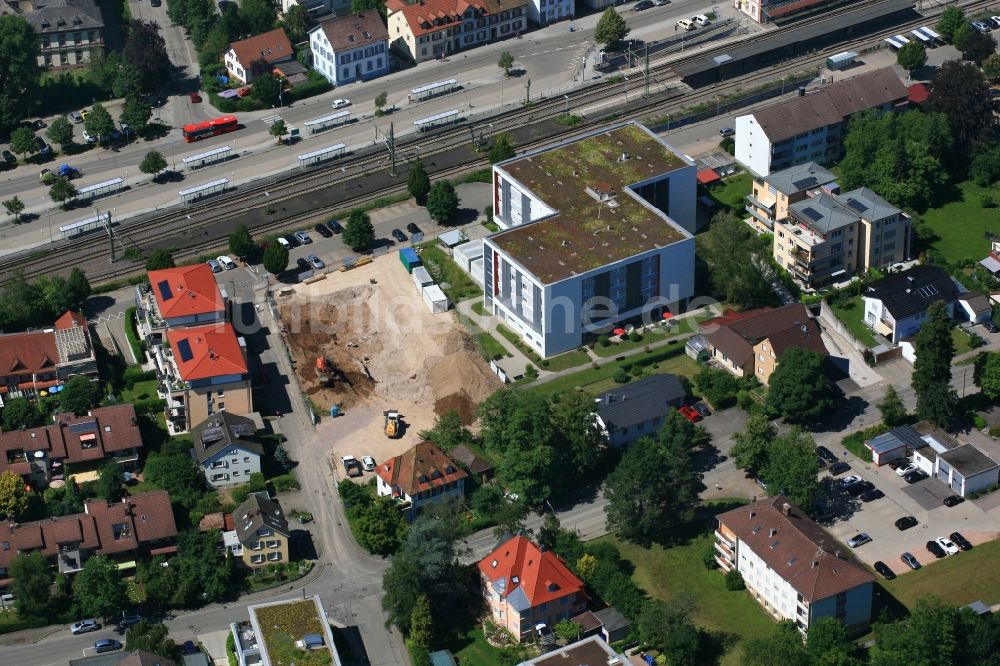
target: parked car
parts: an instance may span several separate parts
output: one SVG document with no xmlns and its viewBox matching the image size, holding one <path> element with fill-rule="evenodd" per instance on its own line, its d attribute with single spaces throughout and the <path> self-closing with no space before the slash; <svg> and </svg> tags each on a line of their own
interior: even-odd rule
<svg viewBox="0 0 1000 666">
<path fill-rule="evenodd" d="M 860 546 L 871 542 L 872 538 L 866 533 L 862 532 L 853 537 L 847 542 L 848 546 L 852 548 L 856 548 Z"/>
<path fill-rule="evenodd" d="M 332 108 L 337 109 L 343 108 L 351 105 L 350 101 L 346 99 L 335 99 L 332 103 Z"/>
<path fill-rule="evenodd" d="M 734 136 L 735 132 L 733 128 L 728 127 L 724 127 L 719 129 L 719 134 L 723 137 L 727 137 Z"/>
<path fill-rule="evenodd" d="M 315 255 L 311 254 L 306 257 L 306 260 L 313 269 L 319 270 L 325 268 L 325 263 Z"/>
<path fill-rule="evenodd" d="M 8 150 L 2 150 L 2 157 L 3 161 L 7 164 L 16 164 L 17 160 L 15 156 Z"/>
<path fill-rule="evenodd" d="M 861 477 L 854 475 L 850 475 L 839 480 L 840 485 L 845 488 L 858 483 L 862 481 Z"/>
<path fill-rule="evenodd" d="M 912 462 L 908 462 L 908 463 L 895 469 L 896 474 L 902 477 L 911 472 L 919 469 L 916 464 Z"/>
<path fill-rule="evenodd" d="M 816 448 L 816 453 L 830 463 L 838 463 L 838 458 L 826 447 L 821 445 Z"/>
<path fill-rule="evenodd" d="M 343 231 L 343 226 L 336 220 L 331 220 L 327 222 L 327 225 L 333 233 L 338 234 Z"/>
<path fill-rule="evenodd" d="M 824 469 L 827 465 L 827 462 L 821 457 L 817 456 L 817 469 L 820 470 Z"/>
<path fill-rule="evenodd" d="M 1000 16 L 992 16 L 990 17 L 989 18 L 989 22 L 993 25 L 990 27 L 996 28 L 1000 28 Z"/>
<path fill-rule="evenodd" d="M 671 0 L 654 0 L 654 4 L 657 6 L 663 6 L 667 5 L 671 3 Z"/>
<path fill-rule="evenodd" d="M 87 131 L 83 129 L 82 136 L 86 143 L 94 143 L 98 140 Z"/>
<path fill-rule="evenodd" d="M 860 495 L 859 498 L 862 502 L 866 503 L 885 497 L 884 493 L 880 490 L 876 488 L 872 488 L 872 489 L 865 492 Z"/>
<path fill-rule="evenodd" d="M 650 0 L 641 0 L 633 6 L 633 11 L 642 11 L 654 7 L 654 3 Z"/>
<path fill-rule="evenodd" d="M 287 249 L 290 249 L 292 246 L 290 242 L 284 237 L 280 237 L 276 239 L 278 243 Z"/>
<path fill-rule="evenodd" d="M 866 481 L 861 481 L 846 488 L 848 494 L 853 497 L 860 497 L 860 496 L 876 489 L 873 483 Z"/>
<path fill-rule="evenodd" d="M 957 505 L 965 501 L 963 497 L 956 495 L 950 495 L 943 500 L 943 504 L 948 507 L 952 507 Z"/>
<path fill-rule="evenodd" d="M 361 476 L 363 473 L 361 465 L 352 455 L 342 456 L 342 461 L 346 474 L 352 477 Z"/>
<path fill-rule="evenodd" d="M 70 627 L 71 633 L 74 635 L 85 633 L 98 630 L 100 626 L 95 619 L 89 618 L 73 623 Z"/>
<path fill-rule="evenodd" d="M 69 115 L 72 122 L 78 124 L 82 123 L 84 119 L 80 112 L 72 111 Z"/>
<path fill-rule="evenodd" d="M 36 152 L 41 155 L 52 155 L 52 148 L 40 137 L 36 137 L 35 141 L 36 147 Z"/>
<path fill-rule="evenodd" d="M 226 270 L 231 270 L 237 268 L 236 263 L 227 255 L 222 255 L 217 258 L 218 263 Z"/>
<path fill-rule="evenodd" d="M 202 102 L 202 98 L 199 93 L 196 91 L 189 94 L 190 101 L 193 103 L 198 103 Z"/>
<path fill-rule="evenodd" d="M 908 529 L 918 524 L 918 520 L 913 516 L 907 516 L 900 518 L 895 521 L 895 526 L 898 530 L 903 531 Z"/>
<path fill-rule="evenodd" d="M 938 559 L 945 557 L 946 553 L 942 547 L 935 541 L 931 540 L 926 543 L 926 549 Z"/>
<path fill-rule="evenodd" d="M 150 5 L 153 7 L 160 7 L 162 2 L 162 0 L 150 0 Z"/>
<path fill-rule="evenodd" d="M 907 484 L 913 484 L 928 478 L 927 474 L 921 470 L 916 470 L 907 474 L 903 477 Z"/>
<path fill-rule="evenodd" d="M 678 412 L 692 423 L 695 423 L 701 420 L 701 416 L 697 410 L 690 406 L 684 405 L 678 409 Z"/>
<path fill-rule="evenodd" d="M 363 456 L 362 461 L 362 465 L 365 471 L 372 471 L 375 469 L 376 465 L 374 458 L 370 456 Z"/>
<path fill-rule="evenodd" d="M 100 639 L 95 642 L 94 647 L 95 652 L 99 654 L 119 650 L 122 648 L 122 643 L 114 639 Z"/>
<path fill-rule="evenodd" d="M 213 273 L 218 273 L 223 270 L 221 266 L 218 261 L 213 259 L 209 259 L 206 263 L 210 268 Z"/>
<path fill-rule="evenodd" d="M 908 552 L 904 552 L 901 556 L 901 560 L 908 565 L 911 569 L 915 570 L 920 568 L 921 566 L 918 560 L 912 554 Z"/>
<path fill-rule="evenodd" d="M 898 458 L 887 463 L 887 466 L 891 469 L 895 471 L 904 466 L 911 463 L 907 458 Z"/>
<path fill-rule="evenodd" d="M 941 548 L 949 555 L 957 554 L 960 549 L 949 539 L 945 537 L 940 537 L 935 540 Z"/>
<path fill-rule="evenodd" d="M 312 240 L 305 231 L 298 231 L 294 233 L 294 237 L 302 244 L 311 244 Z"/>
<path fill-rule="evenodd" d="M 118 623 L 119 628 L 127 628 L 133 626 L 139 622 L 144 618 L 138 614 L 131 614 L 123 617 Z"/>
<path fill-rule="evenodd" d="M 991 333 L 996 333 L 1000 332 L 1000 327 L 998 327 L 996 323 L 991 319 L 984 321 L 984 327 Z"/>
<path fill-rule="evenodd" d="M 325 238 L 329 238 L 333 236 L 333 232 L 324 224 L 317 224 L 313 227 L 315 231 Z"/>
<path fill-rule="evenodd" d="M 693 406 L 697 411 L 703 418 L 711 415 L 711 411 L 705 403 L 701 402 L 696 402 Z"/>
<path fill-rule="evenodd" d="M 981 21 L 974 21 L 970 23 L 970 24 L 973 29 L 982 34 L 988 34 L 990 31 L 990 27 L 985 23 Z"/>
<path fill-rule="evenodd" d="M 830 465 L 829 471 L 832 476 L 836 476 L 845 472 L 849 471 L 851 467 L 848 463 L 844 462 L 837 462 Z"/>
<path fill-rule="evenodd" d="M 407 237 L 400 229 L 396 228 L 391 231 L 391 236 L 399 242 L 405 242 L 407 239 Z"/>
<path fill-rule="evenodd" d="M 693 16 L 691 20 L 696 24 L 703 27 L 710 25 L 711 21 L 704 15 L 700 15 Z"/>
<path fill-rule="evenodd" d="M 293 234 L 289 234 L 283 237 L 288 243 L 292 247 L 298 247 L 301 245 L 301 241 Z"/>
<path fill-rule="evenodd" d="M 873 568 L 887 580 L 891 580 L 896 577 L 895 573 L 882 561 L 878 561 L 874 563 Z"/>
<path fill-rule="evenodd" d="M 296 259 L 296 264 L 298 268 L 302 271 L 307 271 L 312 269 L 308 261 L 304 257 L 300 257 Z"/>
<path fill-rule="evenodd" d="M 417 234 L 422 233 L 419 227 L 414 223 L 412 222 L 407 224 L 407 230 L 412 234 Z"/>
<path fill-rule="evenodd" d="M 954 532 L 949 535 L 950 540 L 963 551 L 967 551 L 973 548 L 972 544 L 961 534 L 957 532 Z"/>
</svg>

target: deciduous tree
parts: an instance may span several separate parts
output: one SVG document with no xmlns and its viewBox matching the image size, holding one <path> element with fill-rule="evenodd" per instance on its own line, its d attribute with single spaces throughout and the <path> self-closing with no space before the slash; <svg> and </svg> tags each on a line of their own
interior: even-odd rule
<svg viewBox="0 0 1000 666">
<path fill-rule="evenodd" d="M 133 94 L 125 98 L 123 110 L 120 116 L 120 122 L 128 126 L 128 131 L 133 137 L 146 131 L 152 112 L 150 106 L 138 95 Z"/>
<path fill-rule="evenodd" d="M 697 610 L 693 598 L 684 592 L 667 601 L 655 599 L 644 602 L 638 624 L 638 630 L 643 642 L 660 650 L 666 655 L 670 665 L 693 666 L 699 662 L 700 638 L 698 630 L 691 619 Z"/>
<path fill-rule="evenodd" d="M 982 65 L 982 71 L 985 77 L 991 81 L 995 81 L 1000 78 L 1000 54 L 994 53 L 985 60 Z"/>
<path fill-rule="evenodd" d="M 442 180 L 434 183 L 428 193 L 426 207 L 428 213 L 433 220 L 439 224 L 447 224 L 453 220 L 459 208 L 459 198 L 451 181 Z"/>
<path fill-rule="evenodd" d="M 51 122 L 46 130 L 46 133 L 50 141 L 61 146 L 66 146 L 73 143 L 73 129 L 69 120 L 61 116 Z"/>
<path fill-rule="evenodd" d="M 953 44 L 960 52 L 964 52 L 971 38 L 976 33 L 968 22 L 965 22 L 956 28 L 952 35 L 952 40 Z"/>
<path fill-rule="evenodd" d="M 470 431 L 462 425 L 460 414 L 454 410 L 450 410 L 437 417 L 432 428 L 418 433 L 419 438 L 432 442 L 445 451 L 450 451 L 460 444 L 466 444 L 472 441 L 473 437 Z"/>
<path fill-rule="evenodd" d="M 930 111 L 943 113 L 948 119 L 952 135 L 960 152 L 969 154 L 974 146 L 985 136 L 986 131 L 993 123 L 993 111 L 987 83 L 983 74 L 975 65 L 951 59 L 940 66 L 930 81 L 930 96 L 927 106 Z"/>
<path fill-rule="evenodd" d="M 37 61 L 40 49 L 38 36 L 21 14 L 7 14 L 0 17 L 0 129 L 10 129 L 27 116 L 31 106 L 28 100 L 34 100 L 40 76 L 40 68 Z"/>
<path fill-rule="evenodd" d="M 773 666 L 778 663 L 784 666 L 810 666 L 810 660 L 800 633 L 794 624 L 788 621 L 782 621 L 769 634 L 752 638 L 744 643 L 743 657 L 742 664 L 746 666 Z"/>
<path fill-rule="evenodd" d="M 912 382 L 917 398 L 917 415 L 921 420 L 929 419 L 941 427 L 949 426 L 954 416 L 957 400 L 951 385 L 951 363 L 954 357 L 955 349 L 951 333 L 952 325 L 944 301 L 936 301 L 928 307 L 927 316 L 915 338 L 915 358 Z"/>
<path fill-rule="evenodd" d="M 145 155 L 139 165 L 139 170 L 145 174 L 154 176 L 154 180 L 160 173 L 166 169 L 168 165 L 162 154 L 155 150 L 150 150 Z"/>
<path fill-rule="evenodd" d="M 772 304 L 775 298 L 771 285 L 770 248 L 767 242 L 753 233 L 750 228 L 729 211 L 723 211 L 713 216 L 708 232 L 702 235 L 701 255 L 708 267 L 709 278 L 714 292 L 723 300 L 747 308 Z"/>
<path fill-rule="evenodd" d="M 268 106 L 274 106 L 278 104 L 281 85 L 275 76 L 268 71 L 255 77 L 253 81 L 253 86 L 251 90 L 251 96 Z"/>
<path fill-rule="evenodd" d="M 100 470 L 99 479 L 96 483 L 96 493 L 97 497 L 113 502 L 117 502 L 121 496 L 123 485 L 123 476 L 124 470 L 120 463 L 112 460 L 103 465 Z"/>
<path fill-rule="evenodd" d="M 58 177 L 52 180 L 49 192 L 50 198 L 55 202 L 63 205 L 77 195 L 77 188 L 66 178 Z"/>
<path fill-rule="evenodd" d="M 779 357 L 777 366 L 771 376 L 766 401 L 766 406 L 769 412 L 781 416 L 791 423 L 804 424 L 816 420 L 832 409 L 834 402 L 833 390 L 826 372 L 825 355 L 813 350 L 802 348 L 789 348 Z"/>
<path fill-rule="evenodd" d="M 110 114 L 101 102 L 96 102 L 92 107 L 90 112 L 86 117 L 84 121 L 84 127 L 87 132 L 102 142 L 110 138 L 111 134 L 114 129 L 114 124 Z"/>
<path fill-rule="evenodd" d="M 238 257 L 247 257 L 254 251 L 254 242 L 249 230 L 245 224 L 240 224 L 229 237 L 229 249 L 231 253 Z"/>
<path fill-rule="evenodd" d="M 112 96 L 119 98 L 126 98 L 132 96 L 138 97 L 142 95 L 145 87 L 142 72 L 134 66 L 127 62 L 119 63 L 117 71 L 114 74 L 112 84 Z"/>
<path fill-rule="evenodd" d="M 374 99 L 374 104 L 376 111 L 376 116 L 380 116 L 384 114 L 384 107 L 386 106 L 388 99 L 388 95 L 386 91 L 381 91 Z"/>
<path fill-rule="evenodd" d="M 51 589 L 53 581 L 53 574 L 46 555 L 40 551 L 22 552 L 15 555 L 10 563 L 9 574 L 13 581 L 11 590 L 15 596 L 15 605 L 20 618 L 32 618 L 47 619 L 51 610 Z"/>
<path fill-rule="evenodd" d="M 72 585 L 74 600 L 84 614 L 95 617 L 110 618 L 127 605 L 128 598 L 125 578 L 121 576 L 114 561 L 104 556 L 91 556 L 86 562 L 82 570 L 75 574 Z"/>
<path fill-rule="evenodd" d="M 818 490 L 816 445 L 812 437 L 797 428 L 793 428 L 790 432 L 776 437 L 768 448 L 768 463 L 762 474 L 771 492 L 784 494 L 795 504 L 805 509 L 810 508 Z"/>
<path fill-rule="evenodd" d="M 373 553 L 385 556 L 394 553 L 398 548 L 406 533 L 406 523 L 398 506 L 390 497 L 377 497 L 372 503 L 363 510 L 356 524 L 356 533 L 360 544 Z"/>
<path fill-rule="evenodd" d="M 361 252 L 369 250 L 374 245 L 375 237 L 374 228 L 368 214 L 359 210 L 352 210 L 349 216 L 342 235 L 344 242 L 355 252 Z"/>
<path fill-rule="evenodd" d="M 148 456 L 143 472 L 145 480 L 155 486 L 168 491 L 172 501 L 190 508 L 197 502 L 204 490 L 204 475 L 200 468 L 196 466 L 183 444 L 163 446 L 160 451 L 152 453 Z"/>
<path fill-rule="evenodd" d="M 239 4 L 239 12 L 240 16 L 245 23 L 247 30 L 252 34 L 258 34 L 266 32 L 273 28 L 277 17 L 275 4 L 269 0 L 242 0 Z"/>
<path fill-rule="evenodd" d="M 8 469 L 0 473 L 0 518 L 12 521 L 17 521 L 28 506 L 29 498 L 23 479 L 13 470 Z"/>
<path fill-rule="evenodd" d="M 511 388 L 497 391 L 480 405 L 481 439 L 485 448 L 497 459 L 497 478 L 501 485 L 516 495 L 529 506 L 536 506 L 548 499 L 557 480 L 555 465 L 557 456 L 552 444 L 556 437 L 547 404 L 541 396 Z"/>
<path fill-rule="evenodd" d="M 26 127 L 19 127 L 14 129 L 10 136 L 10 147 L 11 151 L 25 158 L 29 152 L 35 152 L 36 148 L 36 138 L 32 130 Z M 3 100 L 0 100 L 1 105 Z"/>
<path fill-rule="evenodd" d="M 948 5 L 942 13 L 936 25 L 936 29 L 946 41 L 952 41 L 955 31 L 961 26 L 966 24 L 964 10 L 956 5 Z"/>
<path fill-rule="evenodd" d="M 503 51 L 501 54 L 497 64 L 503 70 L 505 75 L 509 75 L 510 71 L 514 64 L 514 58 L 509 51 Z"/>
<path fill-rule="evenodd" d="M 878 404 L 878 408 L 882 416 L 883 421 L 887 426 L 892 427 L 898 426 L 904 422 L 907 416 L 906 409 L 901 399 L 893 386 L 889 385 L 886 390 L 883 400 Z"/>
<path fill-rule="evenodd" d="M 289 253 L 287 248 L 283 245 L 277 242 L 272 242 L 267 247 L 264 252 L 262 261 L 265 268 L 270 273 L 275 275 L 280 273 L 287 269 L 289 261 Z"/>
<path fill-rule="evenodd" d="M 9 215 L 14 216 L 16 224 L 20 222 L 20 217 L 25 207 L 25 205 L 16 195 L 10 199 L 2 201 L 2 204 Z"/>
<path fill-rule="evenodd" d="M 616 44 L 622 40 L 629 34 L 630 30 L 623 17 L 612 7 L 608 7 L 604 12 L 599 20 L 595 29 L 594 38 L 596 42 L 605 46 L 605 49 L 610 50 L 614 48 Z"/>
<path fill-rule="evenodd" d="M 218 531 L 200 532 L 194 529 L 184 531 L 178 535 L 178 555 L 171 560 L 171 565 L 178 569 L 178 583 L 171 601 L 174 607 L 193 607 L 220 601 L 235 596 L 233 585 L 236 573 L 235 563 L 231 555 L 220 558 L 218 544 L 221 537 Z"/>
<path fill-rule="evenodd" d="M 304 6 L 297 4 L 292 4 L 282 17 L 281 24 L 290 40 L 293 45 L 307 40 L 309 31 L 315 24 Z"/>
<path fill-rule="evenodd" d="M 897 55 L 897 61 L 900 66 L 910 72 L 920 68 L 926 63 L 926 48 L 920 42 L 914 41 L 910 41 L 898 50 Z"/>
<path fill-rule="evenodd" d="M 151 90 L 168 77 L 172 66 L 166 49 L 165 42 L 156 23 L 133 19 L 129 23 L 123 51 L 125 62 L 136 68 L 140 74 L 144 90 Z"/>
<path fill-rule="evenodd" d="M 827 616 L 817 618 L 810 624 L 807 640 L 807 651 L 812 664 L 823 666 L 853 666 L 860 663 L 854 655 L 858 647 L 850 640 L 847 630 L 842 621 L 834 617 Z"/>
<path fill-rule="evenodd" d="M 180 656 L 180 650 L 175 642 L 169 637 L 167 628 L 164 624 L 150 622 L 144 619 L 130 628 L 126 633 L 125 650 L 129 652 L 137 650 L 142 650 L 164 658 L 178 660 Z"/>
<path fill-rule="evenodd" d="M 489 157 L 492 164 L 500 162 L 514 157 L 516 154 L 513 138 L 507 133 L 503 133 L 496 137 L 490 150 Z"/>
<path fill-rule="evenodd" d="M 43 419 L 41 412 L 32 402 L 25 398 L 12 398 L 6 402 L 2 412 L 3 431 L 8 432 L 25 428 L 32 428 L 42 425 Z"/>
<path fill-rule="evenodd" d="M 100 401 L 101 389 L 99 384 L 82 375 L 75 375 L 62 385 L 63 387 L 59 394 L 60 409 L 64 412 L 78 415 L 84 415 Z"/>
<path fill-rule="evenodd" d="M 558 402 L 551 405 L 551 421 L 557 436 L 555 442 L 559 466 L 566 472 L 575 476 L 578 480 L 587 478 L 603 467 L 607 458 L 607 440 L 597 423 L 595 403 L 589 395 L 580 391 L 566 391 Z"/>
<path fill-rule="evenodd" d="M 175 263 L 172 255 L 169 251 L 162 249 L 155 249 L 150 255 L 146 263 L 145 267 L 147 271 L 160 270 L 175 267 Z"/>
<path fill-rule="evenodd" d="M 269 135 L 276 137 L 279 143 L 281 143 L 283 135 L 290 133 L 284 120 L 279 119 L 271 124 L 269 131 Z"/>
<path fill-rule="evenodd" d="M 736 467 L 743 470 L 749 475 L 756 478 L 767 468 L 769 451 L 771 444 L 777 436 L 777 430 L 766 416 L 762 414 L 752 414 L 743 430 L 733 435 L 734 444 L 730 452 Z"/>
<path fill-rule="evenodd" d="M 427 595 L 420 595 L 417 599 L 411 614 L 409 638 L 416 645 L 426 650 L 430 648 L 431 642 L 433 635 L 433 621 L 429 601 Z"/>
<path fill-rule="evenodd" d="M 969 175 L 976 184 L 982 187 L 989 187 L 1000 178 L 1000 144 L 994 143 L 983 147 L 975 153 L 969 166 Z"/>
<path fill-rule="evenodd" d="M 74 267 L 71 271 L 69 278 L 67 279 L 66 286 L 68 293 L 68 299 L 72 308 L 77 309 L 81 308 L 85 301 L 92 294 L 92 289 L 84 271 L 78 267 Z"/>
<path fill-rule="evenodd" d="M 428 194 L 431 188 L 430 180 L 421 160 L 418 158 L 414 163 L 410 170 L 407 183 L 408 192 L 413 196 L 417 204 L 422 206 L 426 204 Z"/>
<path fill-rule="evenodd" d="M 961 50 L 965 59 L 980 65 L 990 56 L 996 52 L 997 43 L 995 39 L 992 35 L 974 31 L 966 40 L 965 47 Z"/>
</svg>

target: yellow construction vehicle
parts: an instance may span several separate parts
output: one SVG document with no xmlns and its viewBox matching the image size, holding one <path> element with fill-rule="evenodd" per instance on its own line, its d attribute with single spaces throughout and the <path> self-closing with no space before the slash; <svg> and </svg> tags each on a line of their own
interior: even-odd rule
<svg viewBox="0 0 1000 666">
<path fill-rule="evenodd" d="M 385 422 L 384 428 L 386 436 L 390 438 L 396 438 L 401 435 L 401 431 L 398 411 L 394 410 L 391 410 L 384 412 Z"/>
</svg>

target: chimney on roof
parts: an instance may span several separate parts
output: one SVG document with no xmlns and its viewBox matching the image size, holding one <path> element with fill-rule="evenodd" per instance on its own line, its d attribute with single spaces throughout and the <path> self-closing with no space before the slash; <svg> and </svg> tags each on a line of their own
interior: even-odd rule
<svg viewBox="0 0 1000 666">
<path fill-rule="evenodd" d="M 749 518 L 751 518 L 751 519 L 755 516 L 755 512 L 751 510 L 750 512 L 749 510 Z"/>
<path fill-rule="evenodd" d="M 815 560 L 814 560 L 810 562 L 810 567 L 811 569 L 816 567 L 817 565 L 818 567 L 818 562 Z"/>
<path fill-rule="evenodd" d="M 790 516 L 791 508 L 791 507 L 790 503 L 786 502 L 782 504 L 782 513 L 786 516 Z"/>
<path fill-rule="evenodd" d="M 834 556 L 838 558 L 842 558 L 842 554 L 841 551 L 837 550 L 834 551 Z"/>
<path fill-rule="evenodd" d="M 769 537 L 773 537 L 776 534 L 777 530 L 778 529 L 772 528 L 770 529 L 769 530 Z"/>
</svg>

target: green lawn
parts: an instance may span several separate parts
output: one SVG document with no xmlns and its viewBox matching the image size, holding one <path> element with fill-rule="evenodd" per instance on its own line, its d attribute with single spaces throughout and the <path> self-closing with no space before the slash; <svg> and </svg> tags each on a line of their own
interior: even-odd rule
<svg viewBox="0 0 1000 666">
<path fill-rule="evenodd" d="M 580 366 L 590 361 L 590 357 L 585 351 L 575 350 L 554 356 L 544 360 L 532 349 L 523 342 L 522 338 L 509 328 L 501 324 L 497 324 L 496 330 L 534 363 L 536 368 L 551 371 L 559 371 Z"/>
<path fill-rule="evenodd" d="M 744 199 L 752 190 L 752 177 L 745 171 L 735 175 L 724 178 L 721 182 L 717 182 L 708 188 L 708 194 L 721 205 L 738 211 L 743 210 L 745 205 Z"/>
<path fill-rule="evenodd" d="M 612 342 L 606 348 L 598 344 L 593 348 L 597 355 L 605 357 L 610 356 L 615 356 L 632 349 L 661 341 L 669 337 L 695 332 L 698 323 L 712 317 L 711 313 L 692 317 L 687 317 L 675 320 L 676 325 L 668 329 L 658 327 L 647 332 L 641 333 L 642 339 L 638 342 L 632 342 L 627 339 L 617 343 Z"/>
<path fill-rule="evenodd" d="M 851 332 L 859 341 L 870 347 L 875 347 L 877 343 L 870 329 L 865 325 L 863 320 L 864 314 L 864 304 L 861 296 L 855 296 L 848 301 L 843 305 L 830 303 L 832 308 L 838 318 Z"/>
<path fill-rule="evenodd" d="M 915 552 L 925 566 L 919 570 L 907 572 L 892 581 L 879 581 L 892 595 L 907 607 L 912 608 L 919 597 L 931 594 L 959 607 L 980 599 L 988 604 L 1000 599 L 1000 570 L 994 565 L 1000 556 L 1000 541 L 992 541 L 975 547 L 970 551 L 938 561 L 928 558 L 926 551 Z M 902 563 L 895 562 L 890 565 L 898 571 Z"/>
<path fill-rule="evenodd" d="M 587 368 L 543 383 L 530 389 L 547 397 L 569 390 L 575 390 L 579 387 L 589 393 L 594 393 L 612 385 L 611 377 L 619 367 L 640 365 L 645 367 L 649 373 L 660 372 L 676 372 L 692 378 L 698 371 L 699 365 L 685 355 L 683 345 L 679 342 L 666 347 L 662 347 L 645 354 L 634 355 L 623 360 L 604 364 L 595 369 Z"/>
<path fill-rule="evenodd" d="M 123 402 L 132 403 L 157 398 L 157 394 L 156 390 L 158 383 L 156 379 L 151 380 L 136 382 L 132 389 L 123 389 L 122 394 L 122 398 Z"/>
<path fill-rule="evenodd" d="M 463 271 L 451 259 L 434 241 L 420 246 L 421 250 L 420 256 L 421 261 L 452 303 L 456 303 L 478 294 L 482 294 L 482 288 L 477 284 Z"/>
<path fill-rule="evenodd" d="M 931 248 L 941 253 L 946 262 L 954 263 L 964 258 L 970 258 L 978 261 L 990 251 L 990 240 L 984 235 L 986 231 L 997 231 L 1000 227 L 1000 207 L 990 208 L 983 208 L 981 202 L 983 195 L 990 195 L 996 200 L 1000 200 L 996 189 L 980 187 L 971 182 L 962 182 L 957 187 L 961 197 L 938 208 L 930 209 L 921 215 L 921 230 L 934 232 L 930 242 Z"/>
<path fill-rule="evenodd" d="M 685 376 L 693 380 L 694 376 L 703 368 L 698 363 L 685 354 L 680 354 L 656 363 L 656 369 L 651 369 L 651 373 L 671 373 Z M 620 386 L 609 377 L 580 387 L 586 392 L 592 395 L 596 395 Z"/>
<path fill-rule="evenodd" d="M 447 646 L 455 657 L 459 666 L 500 666 L 503 662 L 500 649 L 494 647 L 487 642 L 480 627 L 478 627 L 469 630 L 462 636 L 454 640 Z"/>
<path fill-rule="evenodd" d="M 477 335 L 479 342 L 484 354 L 490 359 L 499 359 L 510 355 L 500 342 L 489 333 L 484 331 L 478 331 Z"/>
<path fill-rule="evenodd" d="M 491 316 L 490 312 L 486 310 L 484 303 L 480 300 L 477 300 L 470 308 L 477 314 L 481 316 Z"/>
<path fill-rule="evenodd" d="M 602 537 L 597 541 L 608 541 L 617 545 L 622 556 L 634 564 L 635 570 L 632 576 L 636 583 L 652 597 L 669 599 L 681 592 L 688 592 L 696 602 L 697 610 L 694 619 L 697 624 L 705 629 L 733 634 L 737 639 L 736 645 L 723 656 L 721 664 L 738 664 L 740 655 L 739 642 L 748 638 L 768 633 L 773 630 L 774 623 L 746 591 L 727 591 L 722 572 L 707 570 L 702 561 L 702 555 L 714 539 L 709 533 L 696 538 L 686 545 L 665 549 L 660 546 L 645 548 L 619 540 L 613 535 Z"/>
<path fill-rule="evenodd" d="M 960 355 L 972 351 L 970 336 L 965 332 L 957 328 L 952 328 L 952 337 L 955 347 L 955 354 Z"/>
</svg>

